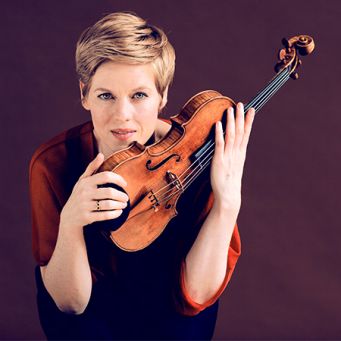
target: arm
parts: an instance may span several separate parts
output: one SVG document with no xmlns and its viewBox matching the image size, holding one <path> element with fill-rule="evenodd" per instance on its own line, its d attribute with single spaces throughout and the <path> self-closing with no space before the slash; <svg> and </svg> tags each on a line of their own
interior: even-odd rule
<svg viewBox="0 0 341 341">
<path fill-rule="evenodd" d="M 224 142 L 221 125 L 216 125 L 215 153 L 212 161 L 211 176 L 211 183 L 214 196 L 214 202 L 211 210 L 206 218 L 194 243 L 186 257 L 183 277 L 185 281 L 184 285 L 191 299 L 199 305 L 208 302 L 222 286 L 227 272 L 228 253 L 232 236 L 241 204 L 241 181 L 247 146 L 255 111 L 250 110 L 244 123 L 244 113 L 242 104 L 238 104 L 237 109 L 236 128 L 234 120 L 233 111 L 229 108 L 226 132 L 226 146 Z"/>
<path fill-rule="evenodd" d="M 44 285 L 60 310 L 64 312 L 75 314 L 81 314 L 85 309 L 89 301 L 91 293 L 92 285 L 91 273 L 87 254 L 85 242 L 81 227 L 77 227 L 67 226 L 60 224 L 56 246 L 48 265 L 40 267 Z"/>
<path fill-rule="evenodd" d="M 53 187 L 48 179 L 50 174 L 38 160 L 31 166 L 30 181 L 33 225 L 33 241 L 35 256 L 41 267 L 42 279 L 45 287 L 60 310 L 70 313 L 79 314 L 85 310 L 90 298 L 92 286 L 92 281 L 85 240 L 82 227 L 96 221 L 117 218 L 122 212 L 121 208 L 126 206 L 127 195 L 112 188 L 98 188 L 96 185 L 111 182 L 124 187 L 126 182 L 115 173 L 105 172 L 92 175 L 103 161 L 103 155 L 99 154 L 88 166 L 86 170 L 76 183 L 70 196 L 60 213 L 56 205 L 55 194 Z M 102 210 L 96 211 L 96 200 L 100 200 Z"/>
<path fill-rule="evenodd" d="M 193 245 L 186 257 L 185 261 L 184 276 L 186 288 L 191 299 L 199 304 L 203 304 L 209 300 L 218 291 L 222 284 L 226 275 L 227 267 L 228 251 L 238 212 L 231 210 L 225 210 L 215 202 L 213 207 L 205 220 Z"/>
</svg>

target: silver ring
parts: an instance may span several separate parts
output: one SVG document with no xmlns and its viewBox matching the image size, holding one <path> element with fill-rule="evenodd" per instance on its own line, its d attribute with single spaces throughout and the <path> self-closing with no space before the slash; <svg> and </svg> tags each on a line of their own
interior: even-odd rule
<svg viewBox="0 0 341 341">
<path fill-rule="evenodd" d="M 97 211 L 100 211 L 100 201 L 98 200 L 96 200 L 97 206 Z"/>
</svg>

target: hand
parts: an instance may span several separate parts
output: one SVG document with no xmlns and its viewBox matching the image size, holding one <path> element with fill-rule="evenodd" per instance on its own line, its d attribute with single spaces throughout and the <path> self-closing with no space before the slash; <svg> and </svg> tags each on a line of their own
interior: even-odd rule
<svg viewBox="0 0 341 341">
<path fill-rule="evenodd" d="M 127 195 L 121 191 L 108 187 L 99 189 L 97 185 L 108 183 L 114 183 L 123 188 L 127 186 L 126 181 L 119 175 L 113 172 L 107 171 L 92 175 L 100 166 L 104 160 L 104 155 L 100 152 L 95 159 L 90 163 L 75 185 L 72 192 L 61 213 L 61 226 L 74 226 L 79 228 L 97 221 L 101 221 L 111 219 L 115 219 L 122 214 L 122 209 L 126 207 L 129 199 Z M 99 211 L 97 208 L 97 201 L 99 201 Z"/>
<path fill-rule="evenodd" d="M 249 109 L 244 123 L 244 108 L 242 103 L 238 103 L 236 113 L 236 121 L 234 117 L 234 111 L 232 107 L 228 109 L 225 140 L 223 134 L 222 125 L 220 121 L 216 123 L 215 132 L 215 149 L 211 167 L 211 184 L 215 200 L 221 207 L 239 211 L 241 203 L 241 182 L 246 155 L 246 151 L 249 138 L 255 113 L 253 108 Z"/>
</svg>

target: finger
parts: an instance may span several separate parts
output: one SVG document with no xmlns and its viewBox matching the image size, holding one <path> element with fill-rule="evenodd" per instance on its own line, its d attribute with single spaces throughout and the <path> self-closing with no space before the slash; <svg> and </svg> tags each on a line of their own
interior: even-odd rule
<svg viewBox="0 0 341 341">
<path fill-rule="evenodd" d="M 228 110 L 227 116 L 226 131 L 227 132 L 225 138 L 225 153 L 231 153 L 233 148 L 235 137 L 235 124 L 234 111 L 233 107 L 229 107 Z"/>
<path fill-rule="evenodd" d="M 127 208 L 127 202 L 123 202 L 114 200 L 93 200 L 91 203 L 91 208 L 93 212 L 97 211 L 97 212 L 101 211 L 114 210 L 120 210 L 125 208 L 126 206 Z"/>
<path fill-rule="evenodd" d="M 80 179 L 82 179 L 90 176 L 100 167 L 104 160 L 104 156 L 102 153 L 98 153 L 95 159 L 89 163 L 85 171 L 80 177 Z"/>
<path fill-rule="evenodd" d="M 108 183 L 113 183 L 121 187 L 126 187 L 127 183 L 124 178 L 120 175 L 114 172 L 108 171 L 104 171 L 93 175 L 91 181 L 92 181 L 94 185 L 100 185 Z"/>
<path fill-rule="evenodd" d="M 221 121 L 217 121 L 215 125 L 215 141 L 214 158 L 221 157 L 222 157 L 224 148 L 224 141 L 222 125 Z"/>
<path fill-rule="evenodd" d="M 105 188 L 100 188 L 96 189 L 95 194 L 94 192 L 93 200 L 103 200 L 107 199 L 119 201 L 123 202 L 127 202 L 129 199 L 128 195 L 125 193 L 114 188 L 107 187 Z"/>
<path fill-rule="evenodd" d="M 122 214 L 123 210 L 112 210 L 110 211 L 103 211 L 91 212 L 90 215 L 90 223 L 92 223 L 96 221 L 102 221 L 106 220 L 115 219 L 119 217 Z"/>
<path fill-rule="evenodd" d="M 254 120 L 255 114 L 255 110 L 254 108 L 250 108 L 247 113 L 245 121 L 244 133 L 243 140 L 241 144 L 241 148 L 246 149 L 248 143 L 252 128 L 252 125 Z"/>
<path fill-rule="evenodd" d="M 239 148 L 242 142 L 244 133 L 244 107 L 242 103 L 238 103 L 236 109 L 236 120 L 235 133 L 235 137 L 234 146 L 238 148 Z"/>
</svg>

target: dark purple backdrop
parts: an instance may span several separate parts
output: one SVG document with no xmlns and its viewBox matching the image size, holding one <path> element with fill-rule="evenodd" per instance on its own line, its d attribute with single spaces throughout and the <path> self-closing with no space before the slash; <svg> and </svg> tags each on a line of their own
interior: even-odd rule
<svg viewBox="0 0 341 341">
<path fill-rule="evenodd" d="M 107 13 L 120 10 L 134 11 L 166 31 L 177 52 L 176 74 L 165 116 L 175 115 L 190 96 L 203 89 L 215 89 L 236 100 L 247 101 L 273 76 L 273 68 L 282 37 L 290 37 L 299 33 L 312 35 L 317 43 L 314 54 L 304 58 L 299 81 L 290 81 L 256 117 L 250 141 L 243 179 L 242 206 L 238 219 L 242 240 L 242 254 L 232 279 L 221 299 L 220 311 L 215 335 L 216 339 L 283 339 L 341 338 L 341 316 L 340 224 L 337 215 L 340 211 L 340 104 L 340 32 L 341 2 L 337 1 L 151 1 L 22 1 L 1 3 L 1 124 L 3 153 L 1 160 L 1 276 L 0 339 L 43 339 L 36 311 L 33 273 L 34 263 L 31 253 L 31 232 L 28 193 L 28 163 L 35 148 L 58 132 L 87 120 L 89 114 L 81 109 L 74 67 L 74 48 L 81 31 Z"/>
</svg>

